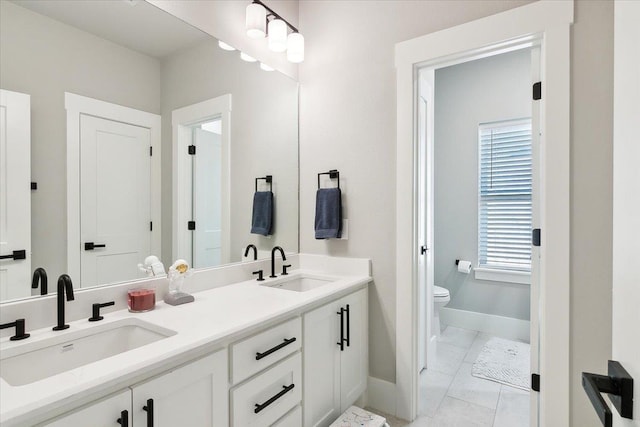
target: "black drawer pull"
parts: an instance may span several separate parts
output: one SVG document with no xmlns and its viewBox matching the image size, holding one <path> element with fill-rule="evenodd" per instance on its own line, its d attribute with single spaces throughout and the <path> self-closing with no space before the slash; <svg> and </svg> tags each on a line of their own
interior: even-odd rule
<svg viewBox="0 0 640 427">
<path fill-rule="evenodd" d="M 154 425 L 154 403 L 153 399 L 149 399 L 148 398 L 147 403 L 144 407 L 143 405 L 143 410 L 147 412 L 147 427 L 153 427 Z"/>
<path fill-rule="evenodd" d="M 16 251 L 12 251 L 12 254 L 6 255 L 2 255 L 1 254 L 0 259 L 5 259 L 22 260 L 26 259 L 26 250 L 14 250 Z"/>
<path fill-rule="evenodd" d="M 123 410 L 122 412 L 121 410 L 120 418 L 117 419 L 117 423 L 121 425 L 123 427 L 128 427 L 129 423 L 128 422 L 128 412 L 127 410 Z"/>
<path fill-rule="evenodd" d="M 336 344 L 340 346 L 340 350 L 344 352 L 344 340 L 345 342 L 344 333 L 344 313 L 345 309 L 341 307 L 339 312 L 338 310 L 337 314 L 340 316 L 340 341 Z"/>
<path fill-rule="evenodd" d="M 254 413 L 258 413 L 264 409 L 284 395 L 295 387 L 295 384 L 292 383 L 291 385 L 287 386 L 283 386 L 283 390 L 278 393 L 265 402 L 261 404 L 255 404 L 255 406 Z"/>
<path fill-rule="evenodd" d="M 293 337 L 289 339 L 284 339 L 284 341 L 283 342 L 268 350 L 262 353 L 258 352 L 256 354 L 255 360 L 259 360 L 269 355 L 290 344 L 296 341 L 296 337 Z"/>
<path fill-rule="evenodd" d="M 84 251 L 93 250 L 96 248 L 105 248 L 106 246 L 106 244 L 96 244 L 93 242 L 85 242 L 84 247 Z"/>
<path fill-rule="evenodd" d="M 350 345 L 350 307 L 348 303 L 346 306 L 346 325 L 347 333 L 346 342 L 348 348 Z"/>
</svg>

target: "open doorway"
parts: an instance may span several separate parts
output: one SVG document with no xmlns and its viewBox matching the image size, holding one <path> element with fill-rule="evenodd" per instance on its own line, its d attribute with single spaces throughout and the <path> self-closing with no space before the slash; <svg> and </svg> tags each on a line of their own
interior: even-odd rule
<svg viewBox="0 0 640 427">
<path fill-rule="evenodd" d="M 472 420 L 482 425 L 524 427 L 530 425 L 530 373 L 537 370 L 537 320 L 530 317 L 539 301 L 532 299 L 532 271 L 540 267 L 533 259 L 531 238 L 536 206 L 534 170 L 538 165 L 534 148 L 539 122 L 530 90 L 539 73 L 539 48 L 526 43 L 509 51 L 477 59 L 419 68 L 417 94 L 418 216 L 417 239 L 421 246 L 418 268 L 419 311 L 418 320 L 419 375 L 418 416 L 456 421 L 463 424 Z"/>
</svg>

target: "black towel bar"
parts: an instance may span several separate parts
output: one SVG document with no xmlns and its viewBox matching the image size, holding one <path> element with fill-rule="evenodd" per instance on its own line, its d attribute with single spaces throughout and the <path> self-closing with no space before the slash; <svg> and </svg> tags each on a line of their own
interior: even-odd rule
<svg viewBox="0 0 640 427">
<path fill-rule="evenodd" d="M 340 188 L 340 182 L 339 171 L 337 170 L 330 170 L 330 171 L 317 174 L 318 184 L 318 189 L 320 189 L 320 176 L 323 175 L 329 175 L 330 179 L 337 179 L 337 188 Z"/>
<path fill-rule="evenodd" d="M 258 180 L 265 180 L 269 185 L 269 191 L 272 191 L 272 175 L 267 175 L 264 177 L 255 178 L 255 190 L 257 193 L 258 189 Z"/>
</svg>

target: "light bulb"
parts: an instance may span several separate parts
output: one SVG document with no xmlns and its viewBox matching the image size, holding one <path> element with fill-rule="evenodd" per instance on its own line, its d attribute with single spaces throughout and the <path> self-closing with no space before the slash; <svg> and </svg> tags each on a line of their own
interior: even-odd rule
<svg viewBox="0 0 640 427">
<path fill-rule="evenodd" d="M 256 59 L 247 54 L 243 52 L 240 52 L 240 55 L 241 59 L 247 62 L 256 62 Z"/>
<path fill-rule="evenodd" d="M 304 61 L 304 37 L 299 33 L 296 32 L 289 34 L 287 41 L 287 58 L 290 62 L 295 63 L 300 63 Z"/>
<path fill-rule="evenodd" d="M 271 67 L 266 64 L 262 63 L 260 63 L 260 68 L 265 71 L 274 71 L 274 68 Z"/>
<path fill-rule="evenodd" d="M 234 47 L 220 40 L 218 42 L 219 47 L 224 50 L 228 51 L 232 51 L 236 50 Z"/>
<path fill-rule="evenodd" d="M 284 52 L 287 48 L 287 25 L 283 20 L 279 19 L 274 19 L 269 22 L 268 27 L 268 43 L 269 49 L 275 52 Z"/>
<path fill-rule="evenodd" d="M 246 32 L 249 37 L 255 39 L 264 38 L 266 34 L 266 9 L 261 5 L 257 3 L 252 3 L 246 7 Z"/>
</svg>

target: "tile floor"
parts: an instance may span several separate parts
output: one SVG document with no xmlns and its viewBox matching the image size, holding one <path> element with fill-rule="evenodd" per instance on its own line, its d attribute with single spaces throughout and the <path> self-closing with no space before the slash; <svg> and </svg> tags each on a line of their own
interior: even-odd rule
<svg viewBox="0 0 640 427">
<path fill-rule="evenodd" d="M 442 333 L 437 348 L 437 360 L 432 370 L 422 372 L 420 379 L 420 387 L 421 399 L 418 418 L 411 423 L 386 415 L 390 427 L 447 427 L 451 426 L 468 427 L 527 427 L 529 422 L 529 393 L 525 391 L 491 381 L 471 376 L 471 367 L 484 345 L 492 336 L 483 333 L 448 326 Z"/>
</svg>

